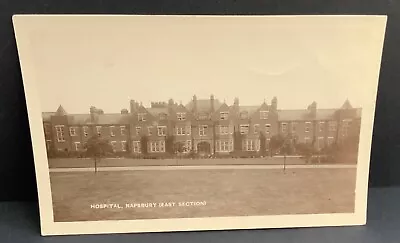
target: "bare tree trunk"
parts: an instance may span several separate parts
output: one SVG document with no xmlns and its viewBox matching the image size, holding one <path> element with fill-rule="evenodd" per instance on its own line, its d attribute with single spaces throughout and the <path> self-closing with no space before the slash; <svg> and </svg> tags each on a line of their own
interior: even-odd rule
<svg viewBox="0 0 400 243">
<path fill-rule="evenodd" d="M 95 173 L 97 173 L 97 159 L 95 156 L 94 161 Z"/>
</svg>

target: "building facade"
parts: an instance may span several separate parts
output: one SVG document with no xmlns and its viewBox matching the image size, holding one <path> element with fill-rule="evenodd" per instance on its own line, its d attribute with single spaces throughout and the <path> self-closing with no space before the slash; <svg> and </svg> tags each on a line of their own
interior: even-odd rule
<svg viewBox="0 0 400 243">
<path fill-rule="evenodd" d="M 235 98 L 232 106 L 220 101 L 211 95 L 209 99 L 198 99 L 195 95 L 190 102 L 185 105 L 176 103 L 171 99 L 167 102 L 152 102 L 150 107 L 144 107 L 140 102 L 130 100 L 130 109 L 123 109 L 120 113 L 106 114 L 102 110 L 92 106 L 87 114 L 68 114 L 60 104 L 56 112 L 43 112 L 43 122 L 47 151 L 52 152 L 62 151 L 73 152 L 83 152 L 86 141 L 94 135 L 106 138 L 110 143 L 115 152 L 129 153 L 134 155 L 149 154 L 162 156 L 169 153 L 173 150 L 180 153 L 194 153 L 202 155 L 221 155 L 239 152 L 251 154 L 268 152 L 272 136 L 290 137 L 295 143 L 310 143 L 318 149 L 337 143 L 350 136 L 358 136 L 360 131 L 361 117 L 361 108 L 353 108 L 347 99 L 342 107 L 330 109 L 318 109 L 315 101 L 305 109 L 291 110 L 278 110 L 278 101 L 275 96 L 269 104 L 265 101 L 259 105 L 251 106 L 242 106 L 239 102 L 239 98 Z"/>
</svg>

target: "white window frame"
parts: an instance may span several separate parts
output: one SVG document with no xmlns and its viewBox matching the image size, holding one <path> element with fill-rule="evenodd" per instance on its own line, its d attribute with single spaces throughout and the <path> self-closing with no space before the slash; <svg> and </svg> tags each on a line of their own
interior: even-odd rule
<svg viewBox="0 0 400 243">
<path fill-rule="evenodd" d="M 319 132 L 324 132 L 325 121 L 324 123 L 324 121 L 320 121 L 319 124 Z"/>
<path fill-rule="evenodd" d="M 137 127 L 136 125 L 135 130 L 136 135 L 140 135 L 141 133 L 141 131 L 142 127 L 138 126 Z"/>
<path fill-rule="evenodd" d="M 132 141 L 132 146 L 134 154 L 135 153 L 141 153 L 141 142 L 139 141 Z"/>
<path fill-rule="evenodd" d="M 260 119 L 265 120 L 267 120 L 269 116 L 269 111 L 260 111 Z"/>
<path fill-rule="evenodd" d="M 260 124 L 254 124 L 253 127 L 254 134 L 257 134 L 259 131 Z"/>
<path fill-rule="evenodd" d="M 185 121 L 186 119 L 186 112 L 178 112 L 176 113 L 177 117 L 177 120 L 181 121 Z"/>
<path fill-rule="evenodd" d="M 233 151 L 233 140 L 231 139 L 227 140 L 217 140 L 217 152 L 229 152 Z"/>
<path fill-rule="evenodd" d="M 156 141 L 151 141 L 149 142 L 150 152 L 155 153 L 160 153 L 165 152 L 165 141 L 163 140 L 158 140 Z"/>
<path fill-rule="evenodd" d="M 199 136 L 207 136 L 208 125 L 200 125 L 199 128 Z"/>
<path fill-rule="evenodd" d="M 166 132 L 167 128 L 166 126 L 157 126 L 157 132 L 158 136 L 166 136 Z"/>
<path fill-rule="evenodd" d="M 229 133 L 229 126 L 227 125 L 220 125 L 219 128 L 219 134 L 222 135 L 228 135 Z"/>
<path fill-rule="evenodd" d="M 147 132 L 149 136 L 152 136 L 153 134 L 153 126 L 148 126 L 147 128 Z"/>
<path fill-rule="evenodd" d="M 305 133 L 309 133 L 311 130 L 311 122 L 305 122 L 305 128 L 304 129 Z"/>
<path fill-rule="evenodd" d="M 59 142 L 65 142 L 65 138 L 64 125 L 55 125 L 56 135 L 58 143 Z"/>
<path fill-rule="evenodd" d="M 109 126 L 110 132 L 110 136 L 113 137 L 115 136 L 115 131 L 114 133 L 115 126 Z"/>
<path fill-rule="evenodd" d="M 88 132 L 88 126 L 83 126 L 82 129 L 83 129 L 83 133 L 84 137 L 88 137 L 89 133 Z"/>
<path fill-rule="evenodd" d="M 120 134 L 123 136 L 127 135 L 125 134 L 126 130 L 126 126 L 120 126 Z"/>
<path fill-rule="evenodd" d="M 166 120 L 167 116 L 168 115 L 164 113 L 160 113 L 159 116 L 159 120 Z"/>
<path fill-rule="evenodd" d="M 114 152 L 116 151 L 116 143 L 118 142 L 114 141 L 110 141 L 110 143 Z"/>
<path fill-rule="evenodd" d="M 71 137 L 76 136 L 77 136 L 77 131 L 76 133 L 77 127 L 69 127 L 69 132 Z"/>
<path fill-rule="evenodd" d="M 307 136 L 305 137 L 304 138 L 304 142 L 307 144 L 311 143 L 311 138 Z"/>
<path fill-rule="evenodd" d="M 221 112 L 220 113 L 220 120 L 228 120 L 229 116 L 229 112 L 225 111 Z"/>
<path fill-rule="evenodd" d="M 331 136 L 327 138 L 327 145 L 329 146 L 333 144 L 334 142 L 334 137 Z"/>
<path fill-rule="evenodd" d="M 342 136 L 346 136 L 348 135 L 348 131 L 350 126 L 350 122 L 353 120 L 350 119 L 344 119 L 343 121 L 342 119 L 342 124 L 341 128 L 342 126 L 341 132 Z"/>
<path fill-rule="evenodd" d="M 138 118 L 138 121 L 146 121 L 146 115 L 148 114 L 144 113 L 139 113 L 137 114 Z"/>
<path fill-rule="evenodd" d="M 259 151 L 259 149 L 260 143 L 258 141 L 260 140 L 254 139 L 247 139 L 243 140 L 243 146 L 245 151 Z"/>
<path fill-rule="evenodd" d="M 283 133 L 287 133 L 287 132 L 288 128 L 287 130 L 288 124 L 289 123 L 283 122 L 281 124 L 281 132 Z"/>
<path fill-rule="evenodd" d="M 185 129 L 186 135 L 191 135 L 191 126 L 189 125 L 184 127 L 186 128 Z"/>
<path fill-rule="evenodd" d="M 121 151 L 126 152 L 126 146 L 127 142 L 124 140 L 122 141 L 121 142 Z"/>
<path fill-rule="evenodd" d="M 250 130 L 249 124 L 240 124 L 239 128 L 240 134 L 248 134 L 249 132 L 249 128 Z M 246 128 L 247 127 L 246 131 L 244 128 Z"/>
<path fill-rule="evenodd" d="M 178 126 L 180 127 L 176 127 L 176 135 L 178 136 L 182 136 L 186 135 L 186 127 L 182 126 Z"/>
<path fill-rule="evenodd" d="M 98 136 L 102 136 L 101 135 L 102 126 L 96 126 L 96 131 Z"/>
<path fill-rule="evenodd" d="M 271 132 L 271 124 L 265 124 L 265 132 L 266 134 L 270 134 Z"/>
<path fill-rule="evenodd" d="M 75 147 L 75 151 L 80 151 L 80 142 L 74 142 Z"/>
<path fill-rule="evenodd" d="M 184 144 L 184 151 L 182 152 L 186 153 L 190 152 L 192 149 L 192 140 L 186 140 Z"/>
</svg>

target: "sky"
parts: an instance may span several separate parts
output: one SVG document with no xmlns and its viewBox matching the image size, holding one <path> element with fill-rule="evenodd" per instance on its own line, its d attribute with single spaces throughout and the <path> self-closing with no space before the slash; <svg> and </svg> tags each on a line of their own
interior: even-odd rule
<svg viewBox="0 0 400 243">
<path fill-rule="evenodd" d="M 375 34 L 372 24 L 364 19 L 328 18 L 321 19 L 305 18 L 245 18 L 157 17 L 116 17 L 112 18 L 95 18 L 57 19 L 50 24 L 38 26 L 37 30 L 31 33 L 31 54 L 34 61 L 36 80 L 41 101 L 42 111 L 55 111 L 60 104 L 70 113 L 88 113 L 91 105 L 102 109 L 107 113 L 115 113 L 124 108 L 129 108 L 129 100 L 134 99 L 148 106 L 151 101 L 166 101 L 171 98 L 186 105 L 195 93 L 199 99 L 208 99 L 211 94 L 221 101 L 232 104 L 235 97 L 239 97 L 241 105 L 260 105 L 265 99 L 268 104 L 275 95 L 278 99 L 278 109 L 304 109 L 315 100 L 320 108 L 338 108 L 349 98 L 353 106 L 363 106 L 371 96 L 367 88 L 376 85 L 376 65 L 380 55 L 379 40 L 380 36 Z"/>
</svg>

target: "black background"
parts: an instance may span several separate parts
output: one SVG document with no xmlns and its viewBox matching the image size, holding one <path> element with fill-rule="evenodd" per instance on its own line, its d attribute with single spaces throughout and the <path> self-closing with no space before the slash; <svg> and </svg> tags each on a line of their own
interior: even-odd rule
<svg viewBox="0 0 400 243">
<path fill-rule="evenodd" d="M 0 201 L 15 200 L 37 201 L 34 167 L 26 108 L 21 76 L 11 19 L 12 15 L 17 13 L 50 14 L 72 13 L 79 14 L 186 14 L 237 14 L 278 15 L 297 14 L 301 15 L 312 14 L 381 14 L 388 15 L 388 19 L 377 101 L 371 161 L 370 186 L 394 186 L 400 184 L 400 156 L 398 152 L 400 148 L 400 96 L 399 92 L 400 72 L 400 0 L 323 0 L 319 1 L 305 0 L 290 1 L 246 0 L 237 1 L 219 0 L 171 0 L 167 1 L 91 0 L 70 1 L 66 0 L 0 0 Z M 364 91 L 360 86 L 360 92 Z"/>
</svg>

